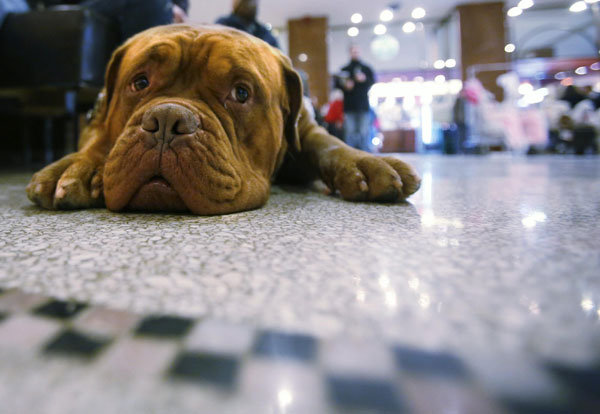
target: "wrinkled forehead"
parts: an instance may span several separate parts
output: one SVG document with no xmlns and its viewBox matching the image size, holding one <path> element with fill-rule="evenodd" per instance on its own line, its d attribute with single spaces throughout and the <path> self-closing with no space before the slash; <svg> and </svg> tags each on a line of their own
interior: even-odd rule
<svg viewBox="0 0 600 414">
<path fill-rule="evenodd" d="M 156 63 L 171 67 L 178 67 L 182 69 L 189 67 L 193 70 L 207 70 L 212 73 L 224 75 L 235 72 L 243 72 L 260 80 L 265 81 L 270 78 L 277 77 L 281 70 L 277 51 L 265 43 L 248 35 L 234 30 L 218 28 L 212 25 L 207 28 L 194 28 L 187 26 L 167 26 L 150 30 L 134 37 L 129 42 L 123 61 L 123 67 L 133 70 L 149 63 Z"/>
</svg>

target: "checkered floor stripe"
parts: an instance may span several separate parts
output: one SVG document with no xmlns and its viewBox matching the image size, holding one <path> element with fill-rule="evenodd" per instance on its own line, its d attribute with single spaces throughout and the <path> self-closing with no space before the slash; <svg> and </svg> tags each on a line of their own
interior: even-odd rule
<svg viewBox="0 0 600 414">
<path fill-rule="evenodd" d="M 482 367 L 446 352 L 434 352 L 400 345 L 364 344 L 337 339 L 324 341 L 309 335 L 263 330 L 206 319 L 192 319 L 169 315 L 138 315 L 77 302 L 67 302 L 14 290 L 0 290 L 0 349 L 33 353 L 38 358 L 58 358 L 90 370 L 112 367 L 126 368 L 133 375 L 156 376 L 166 383 L 218 390 L 233 398 L 248 387 L 261 387 L 281 365 L 290 364 L 292 376 L 302 384 L 306 399 L 322 399 L 323 412 L 340 413 L 522 413 L 600 413 L 600 364 L 573 367 L 547 361 L 503 362 Z M 449 397 L 456 404 L 452 407 L 446 406 Z"/>
</svg>

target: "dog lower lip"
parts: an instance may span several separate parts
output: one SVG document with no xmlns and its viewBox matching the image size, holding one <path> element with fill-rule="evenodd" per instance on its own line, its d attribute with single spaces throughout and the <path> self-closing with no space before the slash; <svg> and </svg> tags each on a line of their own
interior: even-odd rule
<svg viewBox="0 0 600 414">
<path fill-rule="evenodd" d="M 152 177 L 138 189 L 128 204 L 127 209 L 135 211 L 164 212 L 188 212 L 187 207 L 179 195 L 165 178 L 157 175 Z"/>
<path fill-rule="evenodd" d="M 150 179 L 147 184 L 161 184 L 170 186 L 170 183 L 165 179 L 161 176 L 155 176 L 151 178 Z"/>
</svg>

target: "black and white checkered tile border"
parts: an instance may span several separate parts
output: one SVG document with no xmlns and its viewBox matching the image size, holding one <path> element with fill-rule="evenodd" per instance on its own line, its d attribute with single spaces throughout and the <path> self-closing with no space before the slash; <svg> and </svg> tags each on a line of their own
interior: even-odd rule
<svg viewBox="0 0 600 414">
<path fill-rule="evenodd" d="M 487 381 L 470 365 L 451 353 L 435 352 L 398 345 L 384 347 L 391 362 L 390 375 L 371 375 L 368 369 L 363 372 L 335 368 L 335 364 L 328 364 L 321 355 L 323 341 L 308 335 L 266 330 L 233 335 L 232 350 L 214 345 L 211 347 L 193 347 L 193 332 L 203 321 L 170 315 L 138 315 L 95 307 L 83 303 L 62 301 L 12 290 L 0 290 L 0 347 L 11 343 L 10 335 L 17 330 L 38 329 L 31 321 L 37 319 L 54 322 L 56 329 L 43 331 L 34 352 L 45 358 L 67 358 L 77 363 L 85 363 L 103 358 L 109 349 L 127 337 L 142 338 L 149 341 L 174 342 L 178 344 L 175 356 L 161 369 L 166 381 L 180 381 L 215 388 L 235 394 L 241 366 L 250 360 L 289 361 L 319 372 L 331 412 L 386 412 L 395 413 L 414 412 L 420 398 L 428 398 L 427 392 L 434 393 L 438 384 L 451 384 L 482 396 L 489 408 L 480 408 L 482 414 L 489 412 L 543 413 L 600 413 L 600 364 L 579 368 L 544 362 L 532 365 L 551 386 L 531 394 L 526 387 L 516 391 L 510 387 L 487 385 L 510 382 L 510 368 L 508 377 L 502 378 L 501 371 L 489 373 L 497 381 Z M 88 323 L 93 312 L 100 316 L 101 323 Z M 11 321 L 18 324 L 19 318 L 24 321 L 21 326 L 10 327 Z M 224 332 L 224 338 L 232 338 L 231 332 Z M 203 333 L 201 328 L 197 336 L 202 337 Z M 110 316 L 102 320 L 103 313 Z"/>
</svg>

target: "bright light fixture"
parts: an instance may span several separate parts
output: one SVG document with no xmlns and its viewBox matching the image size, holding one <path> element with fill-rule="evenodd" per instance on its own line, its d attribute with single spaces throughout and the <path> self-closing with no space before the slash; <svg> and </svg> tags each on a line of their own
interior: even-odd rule
<svg viewBox="0 0 600 414">
<path fill-rule="evenodd" d="M 362 22 L 363 18 L 363 16 L 359 13 L 354 13 L 351 17 L 351 22 L 355 24 Z"/>
<path fill-rule="evenodd" d="M 556 74 L 555 74 L 554 78 L 557 80 L 563 80 L 567 77 L 565 73 L 564 72 L 560 72 Z"/>
<path fill-rule="evenodd" d="M 583 66 L 576 68 L 575 73 L 578 75 L 586 75 L 587 73 L 587 67 Z"/>
<path fill-rule="evenodd" d="M 600 62 L 596 62 L 594 63 L 589 67 L 593 70 L 596 71 L 600 70 Z"/>
<path fill-rule="evenodd" d="M 523 10 L 521 8 L 517 7 L 513 7 L 508 10 L 507 15 L 510 17 L 516 17 L 522 14 L 523 12 Z"/>
<path fill-rule="evenodd" d="M 574 13 L 581 12 L 587 9 L 587 5 L 585 1 L 577 1 L 570 6 L 569 10 Z"/>
<path fill-rule="evenodd" d="M 449 68 L 455 68 L 457 63 L 455 59 L 447 59 L 445 62 L 445 66 Z"/>
<path fill-rule="evenodd" d="M 350 27 L 347 32 L 348 36 L 352 37 L 356 37 L 359 33 L 359 29 L 356 27 Z"/>
<path fill-rule="evenodd" d="M 377 24 L 374 28 L 374 33 L 377 35 L 382 35 L 386 33 L 387 32 L 387 28 L 385 25 L 381 24 Z"/>
<path fill-rule="evenodd" d="M 441 60 L 436 60 L 433 65 L 435 69 L 442 69 L 446 66 L 446 62 L 444 60 L 440 59 Z"/>
<path fill-rule="evenodd" d="M 300 55 L 299 53 L 298 60 L 301 62 L 305 62 L 309 59 L 308 58 L 307 54 L 303 53 L 301 53 Z"/>
<path fill-rule="evenodd" d="M 437 75 L 434 80 L 434 81 L 438 83 L 442 83 L 446 81 L 446 77 L 443 75 Z"/>
<path fill-rule="evenodd" d="M 407 22 L 403 25 L 402 30 L 406 33 L 413 33 L 416 29 L 416 25 L 412 22 Z"/>
<path fill-rule="evenodd" d="M 421 7 L 416 7 L 412 12 L 412 18 L 417 19 L 421 19 L 425 17 L 426 15 L 426 11 L 425 9 Z"/>
<path fill-rule="evenodd" d="M 534 6 L 534 1 L 532 0 L 522 0 L 518 3 L 518 7 L 524 10 L 530 8 Z"/>
<path fill-rule="evenodd" d="M 394 16 L 394 14 L 392 10 L 390 9 L 384 9 L 380 14 L 380 20 L 384 22 L 387 22 L 392 20 Z"/>
<path fill-rule="evenodd" d="M 532 93 L 534 90 L 534 88 L 532 84 L 527 82 L 523 82 L 518 88 L 518 92 L 522 95 L 526 95 Z"/>
<path fill-rule="evenodd" d="M 510 43 L 506 45 L 504 49 L 506 53 L 512 53 L 516 50 L 516 46 L 514 44 Z"/>
</svg>

